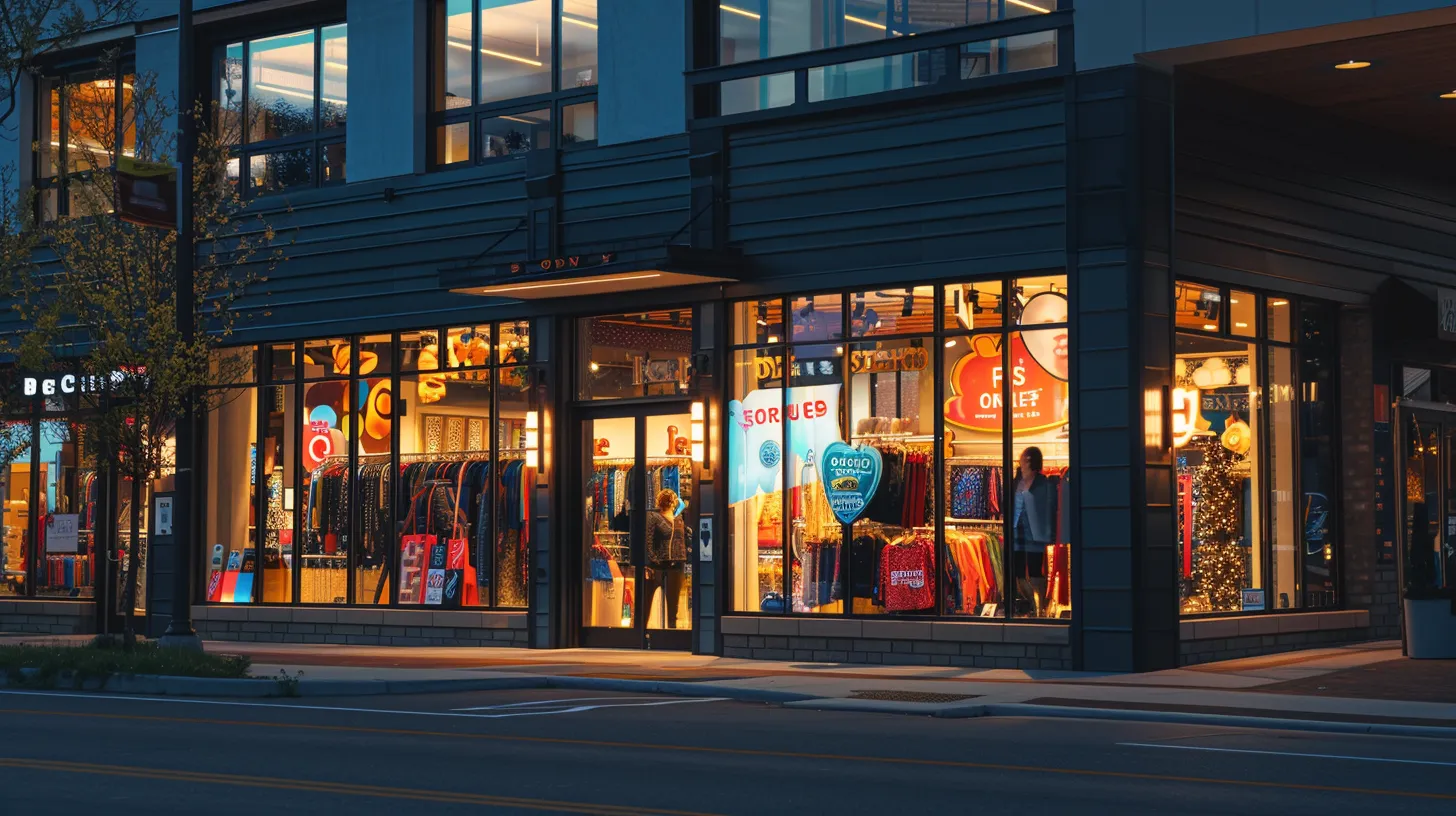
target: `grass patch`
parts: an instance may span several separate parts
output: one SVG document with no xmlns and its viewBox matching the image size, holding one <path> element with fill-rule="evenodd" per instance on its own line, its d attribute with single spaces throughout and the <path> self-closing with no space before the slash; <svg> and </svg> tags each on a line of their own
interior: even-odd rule
<svg viewBox="0 0 1456 816">
<path fill-rule="evenodd" d="M 210 654 L 180 649 L 164 649 L 154 642 L 139 641 L 131 652 L 124 651 L 118 641 L 98 638 L 90 644 L 82 646 L 58 645 L 34 645 L 0 646 L 0 674 L 12 685 L 49 688 L 60 686 L 78 687 L 90 683 L 101 683 L 114 675 L 160 675 L 205 678 L 245 678 L 251 662 L 247 656 Z"/>
</svg>

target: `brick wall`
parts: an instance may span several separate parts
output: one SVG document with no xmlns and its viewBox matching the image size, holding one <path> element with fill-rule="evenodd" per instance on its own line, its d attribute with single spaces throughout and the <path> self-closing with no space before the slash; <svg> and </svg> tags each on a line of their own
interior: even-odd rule
<svg viewBox="0 0 1456 816">
<path fill-rule="evenodd" d="M 506 612 L 285 608 L 224 606 L 203 606 L 193 608 L 194 626 L 203 640 L 298 643 L 408 646 L 528 646 L 527 619 L 525 612 Z"/>
<path fill-rule="evenodd" d="M 724 657 L 792 661 L 894 665 L 931 665 L 1020 669 L 1071 670 L 1072 662 L 1067 626 L 996 623 L 802 619 L 757 617 L 725 617 L 722 622 Z"/>
<path fill-rule="evenodd" d="M 0 632 L 30 634 L 92 634 L 96 632 L 95 619 L 96 602 L 92 600 L 76 601 L 47 601 L 35 599 L 0 601 Z"/>
<path fill-rule="evenodd" d="M 1262 615 L 1191 620 L 1181 622 L 1180 665 L 1188 665 L 1293 651 L 1303 649 L 1379 639 L 1371 633 L 1371 615 L 1365 609 L 1333 612 Z"/>
</svg>

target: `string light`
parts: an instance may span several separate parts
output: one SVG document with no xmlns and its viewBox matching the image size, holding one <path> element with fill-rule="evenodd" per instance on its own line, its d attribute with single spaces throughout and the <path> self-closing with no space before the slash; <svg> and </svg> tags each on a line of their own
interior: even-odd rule
<svg viewBox="0 0 1456 816">
<path fill-rule="evenodd" d="M 1212 611 L 1233 611 L 1241 609 L 1245 570 L 1243 549 L 1239 542 L 1242 515 L 1239 511 L 1240 496 L 1235 471 L 1240 458 L 1221 444 L 1217 439 L 1201 438 L 1192 444 L 1203 452 L 1203 462 L 1195 471 L 1193 481 L 1196 503 L 1194 509 L 1194 529 L 1198 544 L 1194 554 L 1194 578 L 1199 591 L 1207 597 Z"/>
</svg>

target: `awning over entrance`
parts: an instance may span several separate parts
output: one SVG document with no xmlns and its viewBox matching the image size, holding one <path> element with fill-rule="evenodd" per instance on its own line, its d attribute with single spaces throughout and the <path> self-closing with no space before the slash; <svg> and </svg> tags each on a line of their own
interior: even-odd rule
<svg viewBox="0 0 1456 816">
<path fill-rule="evenodd" d="M 441 287 L 455 293 L 526 300 L 608 294 L 708 283 L 736 282 L 739 278 L 740 259 L 737 253 L 700 250 L 685 246 L 670 245 L 643 253 L 635 251 L 630 259 L 622 259 L 617 252 L 603 252 L 515 262 L 488 269 L 453 269 L 440 271 Z"/>
</svg>

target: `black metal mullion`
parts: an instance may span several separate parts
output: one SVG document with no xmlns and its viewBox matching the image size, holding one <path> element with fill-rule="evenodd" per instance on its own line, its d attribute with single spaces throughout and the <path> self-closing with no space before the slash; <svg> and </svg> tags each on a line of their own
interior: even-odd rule
<svg viewBox="0 0 1456 816">
<path fill-rule="evenodd" d="M 406 404 L 402 398 L 402 382 L 403 354 L 400 332 L 394 332 L 391 338 L 392 371 L 391 376 L 391 437 L 388 488 L 380 490 L 380 497 L 388 503 L 388 534 L 386 540 L 379 543 L 384 549 L 383 569 L 389 588 L 388 597 L 383 601 L 390 607 L 398 606 L 398 568 L 396 563 L 399 553 L 398 539 L 399 535 L 398 524 L 400 513 L 398 498 L 400 484 L 401 434 L 402 426 L 401 408 Z"/>
<path fill-rule="evenodd" d="M 357 571 L 360 560 L 362 508 L 360 504 L 359 473 L 359 443 L 362 423 L 356 419 L 350 422 L 349 432 L 346 438 L 348 462 L 347 497 L 349 509 L 344 516 L 345 530 L 348 539 L 345 553 L 346 581 L 345 606 L 357 605 Z M 358 395 L 357 390 L 362 382 L 361 367 L 362 347 L 366 335 L 346 336 L 345 342 L 351 346 L 350 362 L 346 392 L 352 405 L 358 405 Z M 350 412 L 351 405 L 344 405 L 345 416 Z"/>
<path fill-rule="evenodd" d="M 293 537 L 293 560 L 291 606 L 301 605 L 301 588 L 306 540 L 304 521 L 311 508 L 308 500 L 312 493 L 311 484 L 307 481 L 310 475 L 303 471 L 303 368 L 303 341 L 295 341 L 293 345 L 292 413 L 294 419 L 289 430 L 294 438 L 295 461 L 292 468 L 295 485 L 303 486 L 304 504 L 300 507 L 295 490 L 295 510 L 292 515 Z"/>
<path fill-rule="evenodd" d="M 932 290 L 932 311 L 931 341 L 938 353 L 930 360 L 929 370 L 933 380 L 934 413 L 933 417 L 931 463 L 934 472 L 931 483 L 935 492 L 932 503 L 933 519 L 937 561 L 935 570 L 939 579 L 935 584 L 943 589 L 936 594 L 936 615 L 947 615 L 944 586 L 950 562 L 945 533 L 946 510 L 943 506 L 946 493 L 946 467 L 944 451 L 944 392 L 943 377 L 945 348 L 942 340 L 944 308 L 944 285 L 935 285 Z M 898 386 L 901 376 L 897 371 L 897 398 L 902 399 Z"/>
<path fill-rule="evenodd" d="M 323 58 L 322 44 L 323 28 L 317 25 L 313 30 L 314 61 L 313 70 L 313 119 L 311 156 L 309 164 L 311 177 L 309 186 L 320 186 L 322 175 L 321 171 L 322 153 L 318 146 L 318 138 L 322 132 L 321 114 L 323 86 L 322 82 L 323 70 Z"/>
<path fill-rule="evenodd" d="M 472 29 L 470 47 L 471 84 L 472 94 L 470 101 L 471 113 L 469 120 L 469 133 L 467 137 L 468 151 L 467 163 L 478 163 L 482 156 L 482 145 L 479 138 L 479 123 L 476 110 L 480 104 L 483 90 L 481 79 L 481 57 L 480 50 L 483 37 L 481 22 L 481 10 L 479 0 L 472 0 Z M 448 32 L 443 32 L 446 42 L 445 48 L 448 48 Z"/>
<path fill-rule="evenodd" d="M 1014 523 L 1015 495 L 1020 477 L 1019 471 L 1012 470 L 1016 462 L 1012 434 L 1013 428 L 1010 395 L 1010 345 L 1017 328 L 1013 321 L 1013 306 L 1016 302 L 1016 278 L 1003 278 L 1002 325 L 1000 332 L 1001 343 L 1002 371 L 1000 394 L 1002 401 L 1002 452 L 1003 488 L 1002 521 L 1006 534 L 1003 540 L 1003 570 L 1005 574 L 1005 609 L 1000 617 L 1007 619 L 1015 619 L 1015 606 L 1019 590 L 1015 580 L 1017 554 Z"/>
<path fill-rule="evenodd" d="M 1289 353 L 1291 400 L 1291 462 L 1293 510 L 1295 520 L 1293 545 L 1295 554 L 1294 573 L 1294 595 L 1291 599 L 1290 609 L 1305 609 L 1307 597 L 1305 593 L 1307 548 L 1299 505 L 1303 495 L 1303 439 L 1302 416 L 1303 390 L 1301 332 L 1302 322 L 1297 302 L 1291 298 L 1291 316 L 1295 318 L 1291 333 L 1291 346 L 1287 348 Z"/>
<path fill-rule="evenodd" d="M 490 337 L 487 350 L 489 356 L 490 408 L 490 439 L 491 463 L 489 483 L 486 487 L 491 505 L 488 550 L 491 556 L 488 567 L 489 597 L 487 603 L 490 608 L 497 608 L 499 604 L 499 590 L 496 565 L 500 510 L 497 493 L 502 469 L 499 446 L 499 429 L 501 420 L 499 410 L 500 380 L 496 346 L 500 323 L 489 323 Z M 444 367 L 448 359 L 445 349 L 446 332 L 441 330 L 438 343 L 440 366 Z M 477 568 L 485 568 L 484 564 Z"/>
<path fill-rule="evenodd" d="M 268 358 L 255 346 L 254 357 L 255 386 L 253 396 L 255 411 L 254 436 L 254 449 L 259 455 L 254 456 L 253 481 L 255 572 L 260 578 L 254 582 L 255 602 L 262 603 L 266 597 L 266 587 L 270 577 L 265 564 L 265 555 L 267 544 L 268 474 L 264 472 L 265 450 L 263 446 L 266 433 L 268 413 L 264 401 L 268 388 L 264 368 Z M 216 459 L 208 463 L 203 475 L 209 477 L 215 474 L 220 463 Z M 202 600 L 205 604 L 209 599 L 203 594 Z M 282 554 L 282 549 L 280 540 L 280 565 Z"/>
<path fill-rule="evenodd" d="M 850 312 L 850 293 L 840 297 L 841 329 L 839 346 L 844 351 L 838 356 L 841 369 L 842 394 L 841 405 L 838 410 L 842 437 L 853 444 L 853 382 L 849 362 L 852 354 Z M 843 589 L 841 617 L 852 615 L 853 601 L 853 588 L 850 578 L 849 564 L 854 532 L 853 524 L 841 524 L 840 556 L 838 566 L 840 584 Z M 826 486 L 821 450 L 819 472 L 821 489 Z M 872 402 L 875 390 L 871 389 L 869 393 Z"/>
<path fill-rule="evenodd" d="M 791 466 L 789 424 L 787 417 L 788 392 L 791 382 L 790 373 L 792 365 L 790 356 L 792 348 L 789 344 L 792 330 L 792 322 L 788 310 L 792 302 L 788 296 L 779 299 L 782 324 L 778 358 L 780 362 L 779 381 L 781 395 L 780 414 L 782 419 L 780 428 L 781 512 L 781 577 L 783 616 L 792 615 L 792 507 L 790 470 Z"/>
<path fill-rule="evenodd" d="M 646 576 L 648 565 L 646 535 L 648 479 L 647 468 L 646 411 L 637 410 L 633 418 L 634 436 L 634 465 L 628 476 L 630 500 L 635 504 L 630 511 L 631 526 L 630 545 L 631 559 L 636 565 L 634 572 L 634 589 L 636 596 L 634 607 L 634 629 L 640 646 L 645 648 L 648 644 L 648 626 L 651 610 L 651 593 Z"/>
<path fill-rule="evenodd" d="M 56 136 L 58 144 L 56 151 L 56 175 L 57 179 L 56 214 L 57 219 L 70 214 L 69 202 L 71 177 L 69 161 L 69 112 L 70 96 L 68 89 L 67 76 L 63 75 L 56 79 L 58 83 L 57 94 L 59 101 L 59 110 Z"/>
<path fill-rule="evenodd" d="M 316 27 L 312 28 L 313 40 L 313 100 L 312 104 L 313 122 L 312 132 L 316 136 L 321 130 L 322 61 L 322 27 Z"/>
<path fill-rule="evenodd" d="M 243 199 L 251 199 L 253 195 L 250 161 L 250 156 L 244 148 L 250 144 L 250 124 L 251 40 L 244 38 L 241 42 L 241 74 L 239 94 L 240 103 L 239 116 L 239 129 L 237 145 L 239 157 L 239 182 Z M 300 569 L 295 570 L 296 575 L 301 569 L 302 564 L 301 557 L 302 553 L 296 539 L 295 544 L 295 552 Z M 303 375 L 301 366 L 295 366 L 295 379 L 301 382 Z M 226 45 L 224 45 L 224 62 L 226 62 Z M 302 358 L 295 356 L 296 361 Z"/>
</svg>

